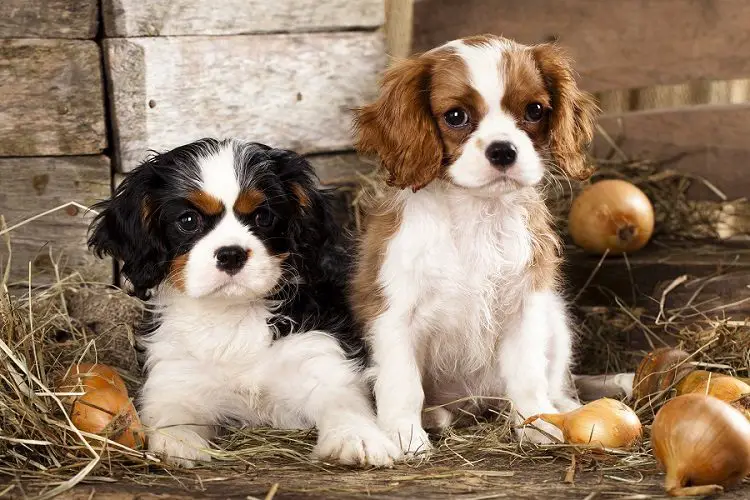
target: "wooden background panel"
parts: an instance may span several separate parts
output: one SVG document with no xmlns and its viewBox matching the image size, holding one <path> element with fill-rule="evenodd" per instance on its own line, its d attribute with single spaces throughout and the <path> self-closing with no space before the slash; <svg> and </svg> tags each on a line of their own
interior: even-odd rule
<svg viewBox="0 0 750 500">
<path fill-rule="evenodd" d="M 501 34 L 524 43 L 536 43 L 555 38 L 571 50 L 585 87 L 593 90 L 675 83 L 707 77 L 723 79 L 750 75 L 750 30 L 747 23 L 750 18 L 750 2 L 743 0 L 624 0 L 615 1 L 573 0 L 415 0 L 413 46 L 419 52 L 456 38 L 479 33 Z"/>
<path fill-rule="evenodd" d="M 205 136 L 223 137 L 235 136 L 305 153 L 347 150 L 351 148 L 351 108 L 362 104 L 374 94 L 378 77 L 385 63 L 384 42 L 381 33 L 352 32 L 291 35 L 114 39 L 105 40 L 108 77 L 110 82 L 115 149 L 120 170 L 129 171 L 144 158 L 148 149 L 166 150 Z"/>
<path fill-rule="evenodd" d="M 668 162 L 668 168 L 702 177 L 716 186 L 730 199 L 750 196 L 750 144 L 748 137 L 750 133 L 750 105 L 728 106 L 698 106 L 618 115 L 604 115 L 600 120 L 600 124 L 607 133 L 631 159 L 646 159 L 659 162 Z M 609 155 L 613 150 L 605 139 L 599 135 L 594 142 L 594 154 L 599 157 Z M 696 198 L 716 199 L 709 189 L 696 182 L 691 193 Z"/>
<path fill-rule="evenodd" d="M 306 158 L 314 168 L 322 185 L 359 185 L 362 181 L 361 175 L 365 175 L 373 171 L 375 165 L 372 160 L 360 157 L 355 153 L 341 153 L 337 154 L 311 155 Z"/>
<path fill-rule="evenodd" d="M 106 146 L 106 136 L 100 50 L 94 41 L 22 39 L 0 40 L 0 156 L 28 156 L 94 154 L 102 151 Z"/>
<path fill-rule="evenodd" d="M 98 4 L 97 0 L 1 0 L 0 5 L 0 38 L 61 38 L 92 39 L 96 36 L 97 24 Z"/>
<path fill-rule="evenodd" d="M 290 32 L 347 28 L 373 28 L 383 24 L 383 0 L 279 0 L 275 1 L 261 0 L 175 0 L 168 2 L 161 0 L 103 0 L 103 15 L 106 35 L 112 37 L 194 35 L 223 35 L 262 32 Z"/>
<path fill-rule="evenodd" d="M 5 217 L 7 225 L 11 226 L 42 212 L 72 201 L 88 206 L 110 195 L 110 161 L 104 156 L 19 158 L 0 158 L 0 213 Z M 69 268 L 85 273 L 86 278 L 111 281 L 112 275 L 112 264 L 110 260 L 98 260 L 86 248 L 87 229 L 93 214 L 70 207 L 29 223 L 9 233 L 12 247 L 11 274 L 13 279 L 24 281 L 27 275 L 28 263 L 32 262 L 35 273 L 41 273 L 33 280 L 37 283 L 49 282 L 52 270 L 49 254 L 50 248 L 55 259 L 61 256 Z M 0 268 L 5 268 L 9 257 L 4 243 L 0 247 Z"/>
</svg>

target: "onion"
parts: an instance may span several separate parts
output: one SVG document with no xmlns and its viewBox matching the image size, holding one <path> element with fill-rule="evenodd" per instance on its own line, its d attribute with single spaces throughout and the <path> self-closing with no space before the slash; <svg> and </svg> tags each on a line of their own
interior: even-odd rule
<svg viewBox="0 0 750 500">
<path fill-rule="evenodd" d="M 633 383 L 633 396 L 636 402 L 650 396 L 655 396 L 669 388 L 687 374 L 694 370 L 694 364 L 688 361 L 690 355 L 684 351 L 669 347 L 657 349 L 647 354 L 638 366 Z"/>
<path fill-rule="evenodd" d="M 128 397 L 123 393 L 111 387 L 92 390 L 81 396 L 74 402 L 71 414 L 71 422 L 81 431 L 100 435 L 131 448 L 139 448 L 143 446 L 145 439 L 142 426 L 135 409 Z"/>
<path fill-rule="evenodd" d="M 607 398 L 602 398 L 567 413 L 559 414 L 540 414 L 530 417 L 525 421 L 524 425 L 540 419 L 557 427 L 561 430 L 565 441 L 572 444 L 592 444 L 608 448 L 630 448 L 638 442 L 642 434 L 642 426 L 636 414 L 627 406 L 619 401 Z"/>
<path fill-rule="evenodd" d="M 636 186 L 623 180 L 611 179 L 597 182 L 584 189 L 573 201 L 569 215 L 569 232 L 575 244 L 589 252 L 601 254 L 607 251 L 613 255 L 640 250 L 649 240 L 654 230 L 654 214 L 652 205 L 647 196 Z"/>
<path fill-rule="evenodd" d="M 739 484 L 750 471 L 750 422 L 737 410 L 728 404 L 710 396 L 698 394 L 686 394 L 670 400 L 658 411 L 651 429 L 651 441 L 654 455 L 666 472 L 665 488 L 671 496 L 709 495 L 721 492 L 724 488 Z"/>
<path fill-rule="evenodd" d="M 676 386 L 676 395 L 682 395 L 692 393 L 705 394 L 713 396 L 725 402 L 731 402 L 736 400 L 746 394 L 750 394 L 750 386 L 737 378 L 722 374 L 701 370 L 696 370 L 686 375 Z"/>
<path fill-rule="evenodd" d="M 123 380 L 114 368 L 103 364 L 95 364 L 85 363 L 71 366 L 63 378 L 57 383 L 57 392 L 88 392 L 95 389 L 113 388 L 121 392 L 127 396 L 128 391 Z M 66 399 L 73 401 L 75 397 Z"/>
<path fill-rule="evenodd" d="M 736 400 L 731 402 L 731 405 L 737 409 L 741 412 L 746 416 L 749 421 L 750 419 L 750 393 L 741 397 Z"/>
</svg>

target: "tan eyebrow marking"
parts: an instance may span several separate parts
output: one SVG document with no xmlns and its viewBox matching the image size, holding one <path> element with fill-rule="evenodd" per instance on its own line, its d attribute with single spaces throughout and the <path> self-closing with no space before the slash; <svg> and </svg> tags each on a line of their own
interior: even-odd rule
<svg viewBox="0 0 750 500">
<path fill-rule="evenodd" d="M 246 215 L 252 213 L 266 198 L 263 192 L 252 187 L 251 189 L 243 190 L 237 198 L 233 206 L 235 212 Z"/>
<path fill-rule="evenodd" d="M 188 195 L 187 198 L 193 205 L 206 215 L 220 215 L 224 210 L 224 205 L 222 201 L 210 194 L 200 190 L 195 190 Z"/>
</svg>

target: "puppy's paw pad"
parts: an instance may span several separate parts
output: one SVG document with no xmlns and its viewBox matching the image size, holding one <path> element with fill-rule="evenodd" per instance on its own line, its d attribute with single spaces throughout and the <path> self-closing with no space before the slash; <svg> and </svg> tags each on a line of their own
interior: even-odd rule
<svg viewBox="0 0 750 500">
<path fill-rule="evenodd" d="M 382 467 L 391 467 L 394 461 L 400 458 L 401 454 L 397 446 L 381 431 L 373 425 L 365 428 L 356 429 L 350 428 L 335 429 L 320 436 L 313 452 L 314 457 L 325 460 L 329 459 L 347 465 L 352 465 Z"/>
<path fill-rule="evenodd" d="M 428 435 L 422 427 L 420 422 L 413 423 L 411 422 L 404 422 L 394 425 L 384 425 L 383 427 L 393 442 L 400 447 L 405 456 L 411 457 L 416 456 L 425 457 L 429 455 L 433 449 Z"/>
<path fill-rule="evenodd" d="M 149 434 L 148 447 L 150 451 L 163 457 L 168 463 L 188 468 L 194 467 L 201 462 L 207 462 L 211 460 L 211 456 L 208 452 L 209 447 L 209 443 L 194 431 L 188 428 L 183 428 L 179 426 L 155 430 Z"/>
</svg>

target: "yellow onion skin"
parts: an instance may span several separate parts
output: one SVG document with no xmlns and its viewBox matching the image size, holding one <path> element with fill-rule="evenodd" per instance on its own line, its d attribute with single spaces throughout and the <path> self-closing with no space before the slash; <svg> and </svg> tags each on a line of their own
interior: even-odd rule
<svg viewBox="0 0 750 500">
<path fill-rule="evenodd" d="M 85 393 L 93 390 L 107 388 L 113 388 L 121 392 L 127 396 L 128 392 L 125 383 L 115 369 L 105 364 L 100 364 L 82 363 L 71 366 L 65 376 L 58 382 L 56 387 L 58 392 L 76 392 L 81 391 Z M 72 397 L 65 399 L 73 400 L 76 398 Z"/>
<path fill-rule="evenodd" d="M 671 496 L 717 493 L 724 488 L 738 485 L 750 471 L 750 424 L 740 412 L 724 402 L 711 396 L 696 394 L 687 394 L 670 399 L 658 412 L 651 427 L 651 443 L 655 457 L 666 473 L 665 488 Z"/>
<path fill-rule="evenodd" d="M 750 393 L 741 397 L 736 400 L 731 402 L 731 405 L 745 415 L 750 422 Z"/>
<path fill-rule="evenodd" d="M 742 396 L 750 393 L 750 385 L 737 378 L 722 374 L 701 370 L 695 370 L 687 375 L 679 381 L 675 388 L 677 396 L 692 393 L 711 395 L 725 402 L 731 402 L 737 400 Z"/>
<path fill-rule="evenodd" d="M 642 436 L 642 425 L 634 411 L 622 402 L 608 398 L 600 398 L 570 412 L 561 414 L 543 414 L 535 415 L 527 419 L 523 424 L 528 424 L 540 419 L 557 427 L 562 431 L 565 442 L 572 444 L 591 445 L 608 448 L 631 448 L 639 442 Z"/>
<path fill-rule="evenodd" d="M 572 203 L 568 219 L 569 225 L 569 232 L 575 244 L 590 253 L 601 254 L 607 252 L 611 255 L 637 251 L 647 244 L 654 230 L 654 216 L 653 207 L 649 199 L 638 187 L 626 181 L 617 179 L 609 179 L 597 182 L 589 186 L 580 193 Z"/>
<path fill-rule="evenodd" d="M 90 390 L 77 399 L 73 404 L 70 417 L 72 422 L 79 430 L 106 437 L 116 442 L 134 449 L 143 447 L 145 443 L 145 436 L 143 428 L 135 408 L 127 396 L 113 387 Z"/>
<path fill-rule="evenodd" d="M 695 369 L 693 363 L 689 362 L 690 355 L 682 350 L 670 347 L 663 347 L 650 352 L 643 359 L 637 368 L 633 383 L 633 397 L 636 402 L 644 400 L 650 397 L 655 397 L 672 387 L 674 383 L 678 381 Z"/>
</svg>

